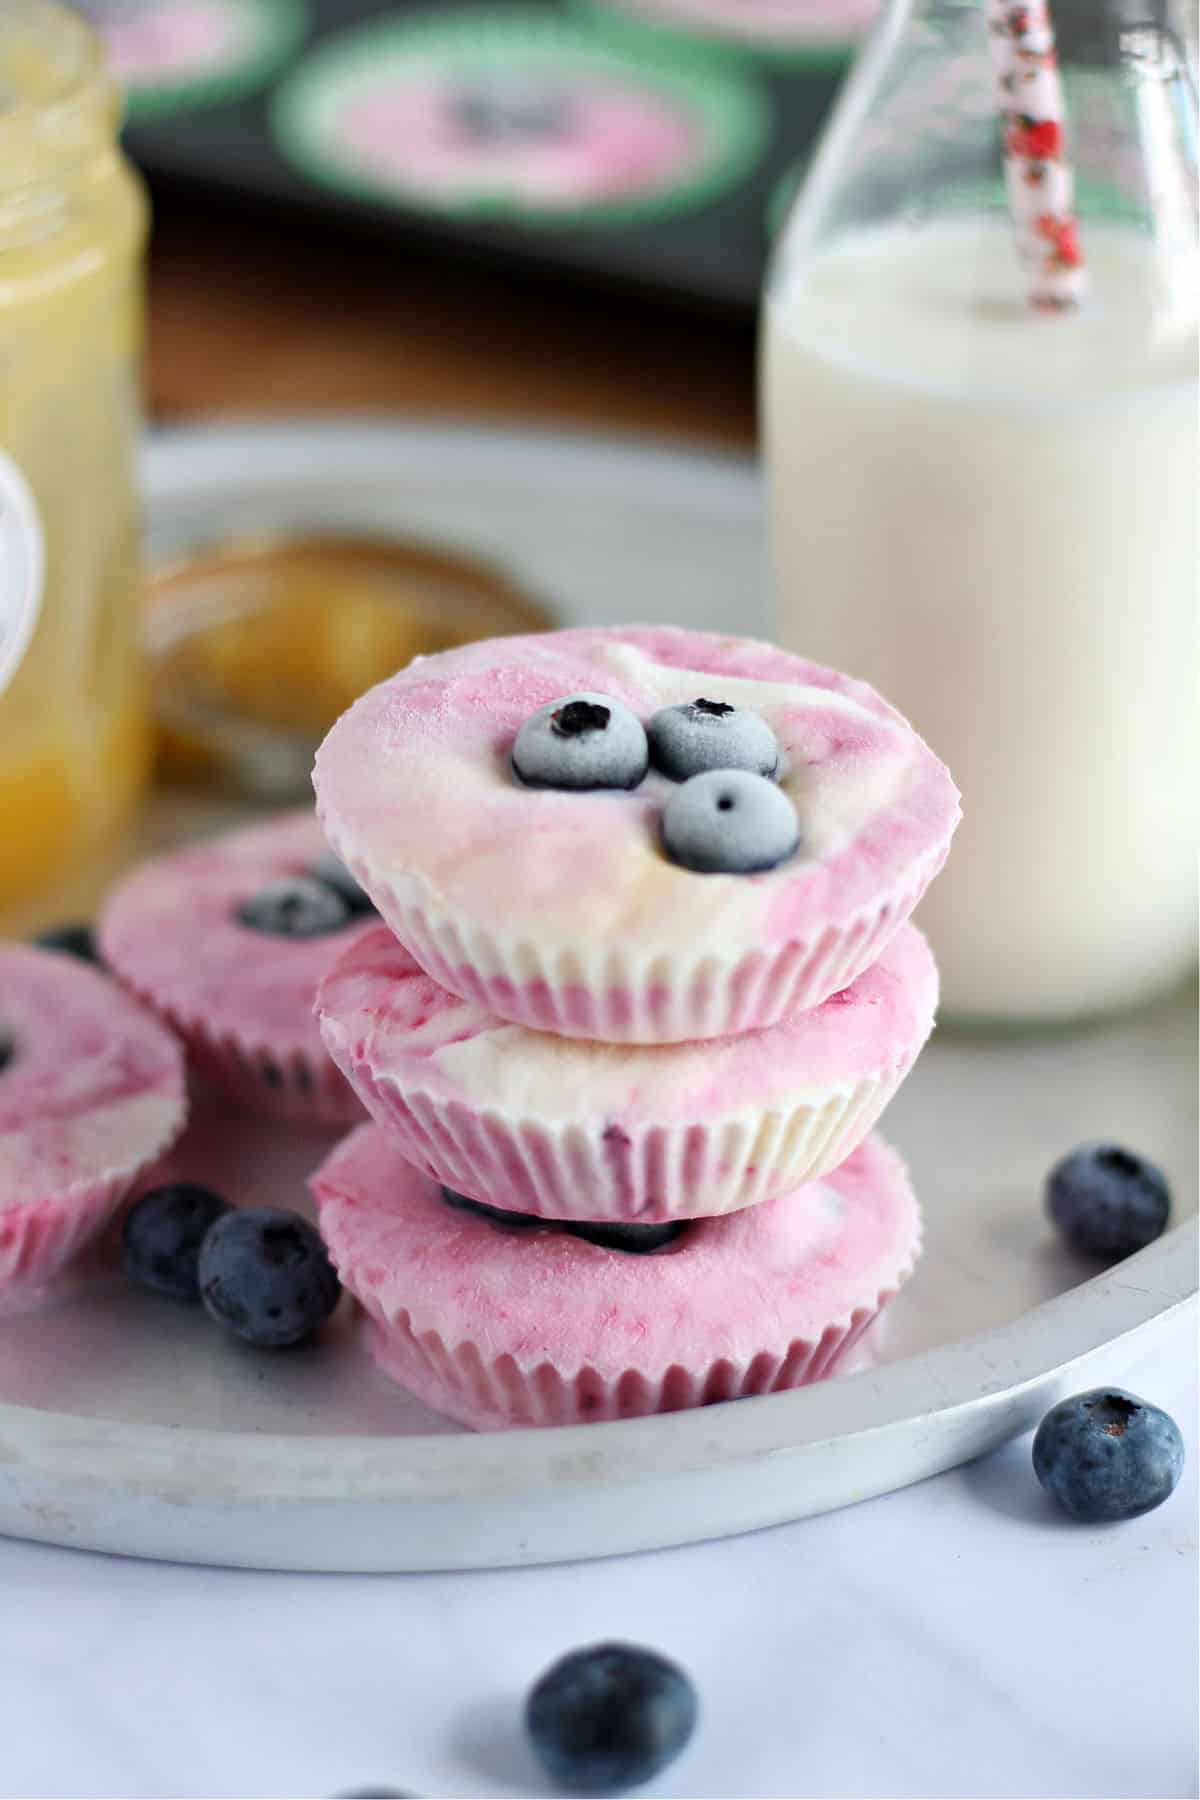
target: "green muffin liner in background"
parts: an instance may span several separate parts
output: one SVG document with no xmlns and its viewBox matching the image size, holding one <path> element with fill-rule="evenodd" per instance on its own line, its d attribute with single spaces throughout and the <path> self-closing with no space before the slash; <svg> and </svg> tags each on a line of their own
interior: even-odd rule
<svg viewBox="0 0 1200 1800">
<path fill-rule="evenodd" d="M 770 102 L 754 81 L 738 71 L 715 67 L 711 60 L 648 44 L 636 48 L 562 14 L 523 7 L 480 6 L 385 16 L 326 40 L 283 82 L 272 103 L 272 123 L 281 152 L 311 179 L 370 200 L 463 219 L 542 225 L 622 224 L 701 208 L 743 180 L 759 162 L 771 130 Z M 507 196 L 442 198 L 378 177 L 340 157 L 331 133 L 338 111 L 355 91 L 376 86 L 390 67 L 423 66 L 469 78 L 500 72 L 600 73 L 689 111 L 702 127 L 703 147 L 693 167 L 663 187 L 614 199 L 546 206 Z"/>
<path fill-rule="evenodd" d="M 699 19 L 693 23 L 668 15 L 657 15 L 628 0 L 567 0 L 578 16 L 589 18 L 615 42 L 624 41 L 629 47 L 650 46 L 677 54 L 684 49 L 708 55 L 721 62 L 756 62 L 781 68 L 836 74 L 846 69 L 857 54 L 863 38 L 849 37 L 843 41 L 795 41 L 722 32 L 716 25 Z"/>
<path fill-rule="evenodd" d="M 290 61 L 306 36 L 311 22 L 308 0 L 215 0 L 222 10 L 237 17 L 249 27 L 248 38 L 240 53 L 218 66 L 193 74 L 181 71 L 178 76 L 124 84 L 127 117 L 135 124 L 201 107 L 228 104 L 254 93 Z M 121 0 L 95 0 L 83 10 L 103 39 L 104 20 L 116 18 L 122 9 Z M 161 20 L 178 0 L 150 0 L 150 7 Z"/>
</svg>

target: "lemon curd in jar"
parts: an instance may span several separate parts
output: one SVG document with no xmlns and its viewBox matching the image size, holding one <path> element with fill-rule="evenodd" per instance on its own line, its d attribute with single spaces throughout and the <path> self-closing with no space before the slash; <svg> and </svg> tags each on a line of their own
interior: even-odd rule
<svg viewBox="0 0 1200 1800">
<path fill-rule="evenodd" d="M 65 886 L 95 864 L 117 839 L 144 785 L 149 744 L 142 684 L 134 456 L 138 421 L 137 364 L 141 324 L 140 263 L 147 225 L 141 185 L 117 148 L 118 105 L 96 41 L 80 19 L 51 0 L 3 0 L 0 10 L 0 526 L 6 492 L 29 535 L 39 537 L 40 599 L 26 605 L 26 644 L 14 657 L 13 539 L 0 543 L 0 931 L 27 929 L 48 915 Z M 5 575 L 10 633 L 5 659 Z"/>
</svg>

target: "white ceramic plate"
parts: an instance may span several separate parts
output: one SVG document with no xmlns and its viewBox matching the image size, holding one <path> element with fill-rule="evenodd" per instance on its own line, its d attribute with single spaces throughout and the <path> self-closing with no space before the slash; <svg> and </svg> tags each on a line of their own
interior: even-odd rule
<svg viewBox="0 0 1200 1800">
<path fill-rule="evenodd" d="M 475 1437 L 436 1417 L 383 1381 L 359 1353 L 348 1308 L 323 1346 L 273 1357 L 230 1343 L 195 1314 L 100 1280 L 46 1310 L 0 1321 L 0 1531 L 42 1540 L 174 1560 L 347 1571 L 472 1567 L 595 1556 L 733 1533 L 848 1503 L 916 1480 L 980 1453 L 1031 1424 L 1062 1393 L 1119 1378 L 1158 1336 L 1177 1327 L 1197 1285 L 1195 999 L 1186 992 L 1148 1013 L 1068 1036 L 982 1041 L 939 1033 L 887 1116 L 887 1132 L 908 1156 L 927 1215 L 927 1250 L 914 1281 L 892 1308 L 869 1367 L 811 1389 L 643 1421 Z M 572 620 L 662 619 L 755 632 L 766 628 L 758 480 L 743 460 L 548 436 L 389 425 L 320 425 L 190 431 L 152 444 L 145 469 L 153 536 L 162 544 L 236 520 L 372 526 L 442 537 L 499 559 Z M 1103 1134 L 1147 1152 L 1170 1173 L 1179 1223 L 1158 1243 L 1100 1277 L 1056 1244 L 1041 1215 L 1040 1186 L 1049 1163 L 1075 1142 Z M 297 1134 L 274 1143 L 250 1122 L 219 1135 L 242 1192 L 295 1200 L 323 1142 Z M 161 836 L 176 837 L 217 821 L 200 806 L 159 821 Z"/>
</svg>

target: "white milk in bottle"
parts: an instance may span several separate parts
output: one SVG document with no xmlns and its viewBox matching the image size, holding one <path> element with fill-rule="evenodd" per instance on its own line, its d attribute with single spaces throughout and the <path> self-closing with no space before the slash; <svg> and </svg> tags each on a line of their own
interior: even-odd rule
<svg viewBox="0 0 1200 1800">
<path fill-rule="evenodd" d="M 1037 0 L 893 0 L 850 81 L 780 237 L 763 306 L 761 392 L 779 638 L 785 646 L 867 678 L 903 711 L 949 765 L 963 793 L 963 820 L 948 863 L 919 913 L 941 963 L 944 1013 L 985 1022 L 1061 1022 L 1133 1004 L 1180 979 L 1195 962 L 1197 938 L 1197 281 L 1196 95 L 1189 64 L 1194 9 L 1170 0 Z"/>
<path fill-rule="evenodd" d="M 1157 279 L 1152 245 L 1121 228 L 1093 229 L 1087 244 L 1092 298 L 1080 313 L 1029 317 L 1014 279 L 1011 235 L 1002 217 L 990 225 L 948 222 L 917 233 L 895 224 L 847 238 L 773 295 L 767 308 L 763 393 L 782 642 L 869 679 L 909 716 L 951 768 L 964 796 L 964 818 L 950 861 L 920 915 L 940 960 L 947 1011 L 987 1017 L 1058 1018 L 1129 1003 L 1182 975 L 1196 955 L 1197 764 L 1194 673 L 1197 547 L 1197 339 L 1194 321 L 1145 337 L 1146 287 Z"/>
</svg>

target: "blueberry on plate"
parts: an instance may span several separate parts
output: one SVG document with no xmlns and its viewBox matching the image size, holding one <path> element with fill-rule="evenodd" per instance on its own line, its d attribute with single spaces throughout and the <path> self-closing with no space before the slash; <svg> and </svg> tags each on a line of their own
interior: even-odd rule
<svg viewBox="0 0 1200 1800">
<path fill-rule="evenodd" d="M 567 1228 L 571 1234 L 597 1246 L 628 1253 L 645 1254 L 654 1252 L 679 1238 L 686 1228 L 687 1220 L 677 1220 L 663 1223 L 647 1224 L 616 1222 L 570 1223 Z"/>
<path fill-rule="evenodd" d="M 664 775 L 679 782 L 713 769 L 741 769 L 767 777 L 775 776 L 779 763 L 778 743 L 770 726 L 758 714 L 723 702 L 701 698 L 664 709 L 653 715 L 646 728 L 651 761 Z"/>
<path fill-rule="evenodd" d="M 376 911 L 373 901 L 339 857 L 331 850 L 326 850 L 318 859 L 311 872 L 313 879 L 337 893 L 345 903 L 350 913 L 356 916 Z"/>
<path fill-rule="evenodd" d="M 300 1215 L 288 1210 L 264 1207 L 228 1212 L 210 1228 L 201 1246 L 198 1272 L 201 1297 L 209 1315 L 236 1335 L 259 1347 L 280 1348 L 299 1344 L 311 1336 L 333 1313 L 341 1293 L 338 1278 L 318 1231 Z"/>
<path fill-rule="evenodd" d="M 50 928 L 36 936 L 33 941 L 36 947 L 73 956 L 82 961 L 98 965 L 100 960 L 91 926 L 85 923 L 69 923 Z"/>
<path fill-rule="evenodd" d="M 1155 1508 L 1168 1498 L 1180 1479 L 1184 1462 L 1184 1445 L 1178 1426 L 1166 1412 L 1120 1389 L 1097 1388 L 1065 1400 L 1049 1411 L 1038 1428 L 1033 1443 L 1033 1468 L 1040 1484 L 1072 1518 L 1084 1523 L 1109 1523 L 1135 1518 Z"/>
<path fill-rule="evenodd" d="M 651 1650 L 619 1643 L 606 1643 L 578 1650 L 557 1661 L 536 1683 L 526 1703 L 526 1728 L 534 1749 L 554 1784 L 573 1793 L 615 1794 L 649 1781 L 681 1752 L 694 1732 L 699 1707 L 691 1680 L 678 1666 Z"/>
<path fill-rule="evenodd" d="M 516 737 L 511 758 L 514 775 L 527 786 L 570 790 L 631 789 L 642 781 L 648 769 L 648 749 L 645 729 L 630 709 L 608 695 L 583 693 L 547 703 L 525 720 Z"/>
<path fill-rule="evenodd" d="M 536 1226 L 543 1226 L 549 1223 L 537 1216 L 517 1211 L 500 1208 L 475 1200 L 443 1185 L 441 1192 L 444 1202 L 453 1208 L 480 1216 L 494 1223 L 518 1229 L 524 1229 Z"/>
<path fill-rule="evenodd" d="M 127 1214 L 121 1231 L 120 1254 L 123 1271 L 132 1282 L 151 1291 L 186 1301 L 200 1299 L 198 1268 L 201 1245 L 211 1226 L 230 1209 L 226 1201 L 206 1186 L 182 1181 L 156 1187 L 140 1197 Z"/>
<path fill-rule="evenodd" d="M 269 935 L 290 938 L 307 938 L 331 934 L 342 929 L 351 917 L 351 910 L 345 898 L 331 886 L 308 877 L 298 876 L 272 882 L 239 905 L 236 911 L 237 922 L 248 928 Z"/>
<path fill-rule="evenodd" d="M 774 783 L 760 775 L 741 770 L 714 770 L 691 777 L 670 796 L 664 809 L 661 824 L 662 845 L 668 858 L 679 866 L 700 873 L 752 874 L 774 868 L 793 854 L 799 844 L 799 828 L 794 805 Z"/>
<path fill-rule="evenodd" d="M 1171 1193 L 1163 1173 L 1153 1164 L 1116 1144 L 1094 1143 L 1081 1146 L 1059 1161 L 1051 1171 L 1046 1186 L 1046 1207 L 1053 1222 L 1070 1245 L 1087 1254 L 1119 1259 L 1141 1249 L 1160 1236 L 1168 1223 Z"/>
</svg>

